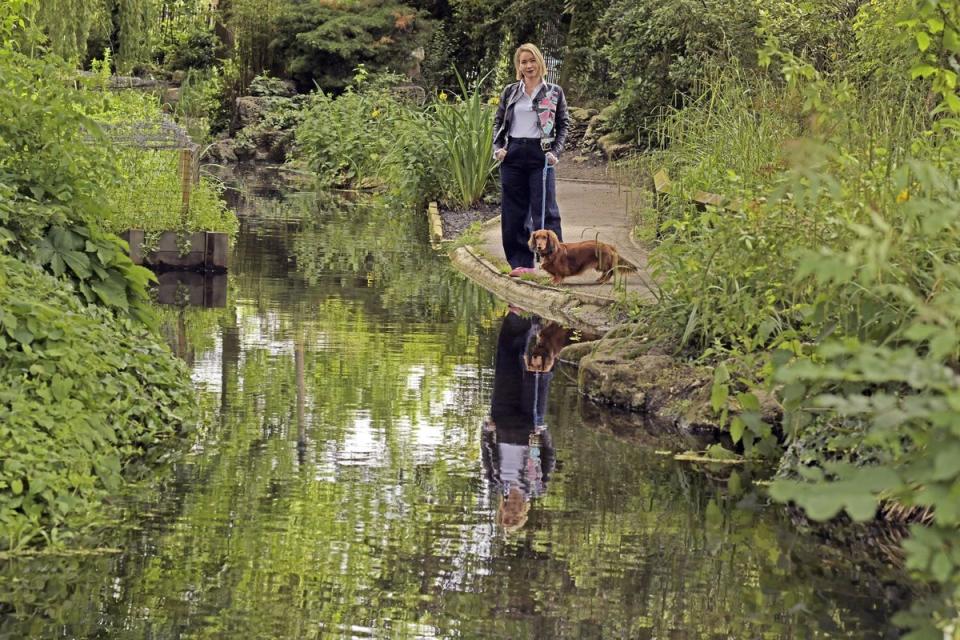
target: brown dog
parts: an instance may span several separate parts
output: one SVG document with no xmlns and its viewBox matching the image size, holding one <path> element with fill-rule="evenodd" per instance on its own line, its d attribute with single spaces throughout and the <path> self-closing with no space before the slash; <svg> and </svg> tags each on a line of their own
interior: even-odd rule
<svg viewBox="0 0 960 640">
<path fill-rule="evenodd" d="M 594 240 L 571 243 L 560 242 L 555 232 L 543 229 L 532 232 L 527 246 L 541 259 L 541 268 L 552 275 L 552 284 L 559 284 L 564 278 L 580 274 L 591 267 L 602 274 L 594 283 L 598 284 L 606 283 L 612 277 L 619 262 L 619 257 L 615 248 L 608 244 Z"/>
<path fill-rule="evenodd" d="M 558 353 L 570 342 L 573 331 L 552 321 L 548 321 L 540 330 L 524 354 L 524 361 L 527 371 L 531 372 L 548 373 L 555 367 Z"/>
</svg>

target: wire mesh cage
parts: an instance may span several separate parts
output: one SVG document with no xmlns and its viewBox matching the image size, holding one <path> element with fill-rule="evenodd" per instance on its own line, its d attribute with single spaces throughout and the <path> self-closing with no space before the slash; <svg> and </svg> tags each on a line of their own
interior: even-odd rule
<svg viewBox="0 0 960 640">
<path fill-rule="evenodd" d="M 165 115 L 153 121 L 141 121 L 102 125 L 104 132 L 111 144 L 124 183 L 111 195 L 122 216 L 129 219 L 132 227 L 162 227 L 174 229 L 187 227 L 195 188 L 199 183 L 198 145 L 191 139 L 186 130 Z"/>
</svg>

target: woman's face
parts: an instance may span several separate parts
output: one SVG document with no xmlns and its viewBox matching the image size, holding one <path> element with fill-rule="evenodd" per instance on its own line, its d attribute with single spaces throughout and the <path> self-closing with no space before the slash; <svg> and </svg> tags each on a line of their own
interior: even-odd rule
<svg viewBox="0 0 960 640">
<path fill-rule="evenodd" d="M 521 52 L 518 62 L 522 77 L 526 81 L 537 81 L 541 77 L 539 65 L 535 57 L 531 52 L 525 50 Z"/>
</svg>

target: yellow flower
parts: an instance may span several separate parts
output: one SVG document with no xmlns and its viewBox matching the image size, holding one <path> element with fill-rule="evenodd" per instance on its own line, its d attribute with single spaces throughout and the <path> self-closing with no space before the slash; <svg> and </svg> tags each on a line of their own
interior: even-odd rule
<svg viewBox="0 0 960 640">
<path fill-rule="evenodd" d="M 908 200 L 910 196 L 908 189 L 904 189 L 897 195 L 896 200 L 897 203 L 902 203 Z"/>
<path fill-rule="evenodd" d="M 371 112 L 371 116 L 374 118 L 378 118 L 381 114 L 381 111 L 378 109 L 373 109 Z"/>
<path fill-rule="evenodd" d="M 492 96 L 488 101 L 488 104 L 493 105 L 498 105 L 499 103 L 499 96 L 494 95 L 496 96 Z"/>
<path fill-rule="evenodd" d="M 444 92 L 442 90 L 438 96 L 438 99 L 442 102 L 446 102 L 448 98 L 447 94 Z"/>
</svg>

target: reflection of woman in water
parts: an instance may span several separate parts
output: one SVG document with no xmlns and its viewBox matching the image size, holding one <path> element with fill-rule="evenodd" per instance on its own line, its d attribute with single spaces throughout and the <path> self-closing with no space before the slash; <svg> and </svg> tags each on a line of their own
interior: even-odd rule
<svg viewBox="0 0 960 640">
<path fill-rule="evenodd" d="M 504 319 L 498 338 L 490 418 L 484 425 L 482 443 L 484 468 L 488 479 L 497 490 L 500 498 L 496 521 L 509 534 L 525 525 L 531 499 L 544 494 L 554 463 L 552 440 L 544 422 L 547 396 L 554 358 L 549 358 L 550 368 L 543 367 L 543 359 L 536 356 L 542 329 L 540 318 L 524 318 L 511 311 Z"/>
</svg>

